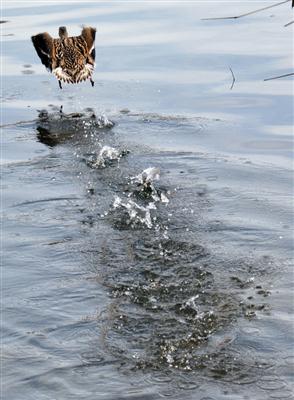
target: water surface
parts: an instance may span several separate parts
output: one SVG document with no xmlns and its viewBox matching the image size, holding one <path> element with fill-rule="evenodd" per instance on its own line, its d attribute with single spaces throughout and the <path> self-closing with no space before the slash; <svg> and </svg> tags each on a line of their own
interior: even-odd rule
<svg viewBox="0 0 294 400">
<path fill-rule="evenodd" d="M 206 17 L 234 15 L 264 6 L 264 2 L 156 2 L 64 3 L 59 4 L 10 2 L 3 8 L 2 25 L 2 150 L 3 248 L 5 255 L 2 267 L 2 396 L 11 399 L 178 399 L 285 399 L 293 396 L 293 368 L 292 221 L 292 102 L 293 82 L 291 78 L 265 82 L 263 78 L 290 72 L 292 47 L 291 30 L 283 25 L 291 20 L 290 3 L 238 20 L 200 21 Z M 97 63 L 94 89 L 87 83 L 58 90 L 58 84 L 39 62 L 29 39 L 31 35 L 45 30 L 55 36 L 59 25 L 67 25 L 71 34 L 78 34 L 82 23 L 97 26 Z M 234 71 L 236 81 L 232 90 L 230 68 Z"/>
</svg>

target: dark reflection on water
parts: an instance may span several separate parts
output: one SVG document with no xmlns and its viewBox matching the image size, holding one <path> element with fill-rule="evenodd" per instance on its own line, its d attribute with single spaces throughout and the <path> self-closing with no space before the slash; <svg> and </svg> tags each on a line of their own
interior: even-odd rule
<svg viewBox="0 0 294 400">
<path fill-rule="evenodd" d="M 52 147 L 70 140 L 72 141 L 80 139 L 81 134 L 85 129 L 91 132 L 95 131 L 97 129 L 108 129 L 112 128 L 114 124 L 105 117 L 97 117 L 92 109 L 88 109 L 85 113 L 76 113 L 64 114 L 61 107 L 59 113 L 50 113 L 46 110 L 41 110 L 39 113 L 37 125 L 36 127 L 38 140 L 48 146 Z"/>
</svg>

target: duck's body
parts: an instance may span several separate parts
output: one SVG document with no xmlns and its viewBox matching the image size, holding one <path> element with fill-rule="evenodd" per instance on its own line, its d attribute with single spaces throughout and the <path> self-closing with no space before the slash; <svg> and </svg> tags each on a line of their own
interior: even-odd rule
<svg viewBox="0 0 294 400">
<path fill-rule="evenodd" d="M 94 46 L 95 42 L 96 29 L 91 27 L 85 27 L 83 28 L 80 36 L 72 37 L 68 37 L 66 27 L 59 27 L 59 39 L 53 39 L 47 32 L 32 36 L 32 41 L 37 53 L 41 60 L 48 70 L 54 74 L 58 80 L 60 88 L 62 88 L 61 81 L 69 83 L 77 83 L 89 79 L 93 87 L 94 85 L 92 78 L 92 76 L 95 64 L 95 50 Z"/>
</svg>

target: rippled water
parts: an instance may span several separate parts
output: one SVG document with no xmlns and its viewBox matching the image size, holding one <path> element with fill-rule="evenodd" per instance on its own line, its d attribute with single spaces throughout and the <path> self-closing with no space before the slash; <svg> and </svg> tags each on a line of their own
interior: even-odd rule
<svg viewBox="0 0 294 400">
<path fill-rule="evenodd" d="M 293 374 L 292 215 L 292 83 L 290 79 L 263 82 L 264 78 L 288 72 L 291 67 L 291 28 L 283 28 L 291 18 L 289 3 L 240 20 L 200 21 L 206 17 L 234 15 L 264 6 L 265 2 L 126 2 L 69 4 L 64 1 L 60 5 L 12 2 L 4 7 L 1 26 L 3 43 L 2 142 L 3 265 L 2 274 L 2 397 L 9 399 L 175 399 L 284 399 L 293 397 Z M 67 25 L 72 34 L 78 33 L 81 22 L 98 26 L 96 85 L 65 86 L 61 92 L 57 83 L 41 66 L 29 40 L 30 35 L 46 30 L 53 35 L 60 24 Z M 232 91 L 229 66 L 234 70 L 236 81 Z"/>
</svg>

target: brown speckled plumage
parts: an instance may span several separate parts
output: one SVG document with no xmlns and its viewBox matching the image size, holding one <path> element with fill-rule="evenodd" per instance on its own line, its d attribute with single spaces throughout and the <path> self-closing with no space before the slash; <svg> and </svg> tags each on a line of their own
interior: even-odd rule
<svg viewBox="0 0 294 400">
<path fill-rule="evenodd" d="M 61 81 L 69 83 L 78 83 L 89 78 L 93 87 L 94 83 L 92 79 L 92 75 L 95 64 L 95 47 L 94 49 L 96 29 L 91 27 L 85 27 L 83 28 L 80 36 L 72 37 L 68 37 L 66 27 L 59 27 L 59 39 L 53 39 L 47 32 L 32 36 L 32 41 L 37 53 L 41 60 L 48 70 L 54 74 L 58 80 L 61 89 Z"/>
</svg>

